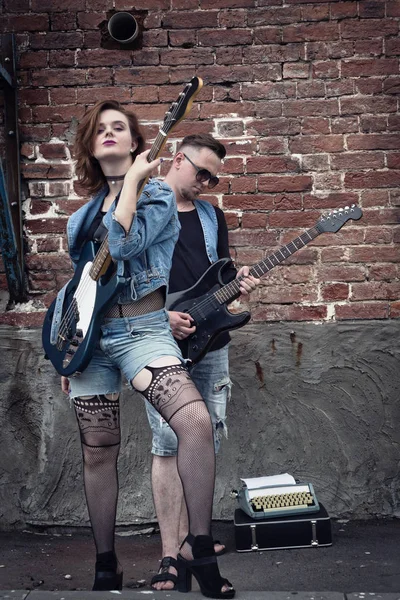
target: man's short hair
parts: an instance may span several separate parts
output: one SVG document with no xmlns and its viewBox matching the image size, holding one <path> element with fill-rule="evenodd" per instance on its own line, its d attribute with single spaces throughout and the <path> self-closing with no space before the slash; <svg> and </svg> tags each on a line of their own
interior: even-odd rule
<svg viewBox="0 0 400 600">
<path fill-rule="evenodd" d="M 213 137 L 212 135 L 204 133 L 205 134 L 195 134 L 186 136 L 182 141 L 178 148 L 178 152 L 185 146 L 190 146 L 201 150 L 203 148 L 208 148 L 214 152 L 221 160 L 226 157 L 226 149 L 224 145 Z"/>
</svg>

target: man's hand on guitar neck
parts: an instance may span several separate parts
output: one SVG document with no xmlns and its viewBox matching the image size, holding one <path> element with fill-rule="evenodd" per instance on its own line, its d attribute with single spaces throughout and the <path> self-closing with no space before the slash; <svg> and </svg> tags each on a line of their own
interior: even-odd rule
<svg viewBox="0 0 400 600">
<path fill-rule="evenodd" d="M 193 319 L 186 313 L 174 311 L 168 311 L 169 319 L 172 332 L 173 336 L 178 340 L 182 340 L 186 338 L 190 335 L 196 331 L 196 327 L 192 325 Z"/>
<path fill-rule="evenodd" d="M 253 291 L 260 282 L 260 279 L 254 277 L 249 275 L 250 269 L 248 266 L 244 266 L 239 269 L 236 278 L 245 277 L 240 283 L 240 288 L 241 294 L 244 300 L 248 300 L 248 295 Z"/>
</svg>

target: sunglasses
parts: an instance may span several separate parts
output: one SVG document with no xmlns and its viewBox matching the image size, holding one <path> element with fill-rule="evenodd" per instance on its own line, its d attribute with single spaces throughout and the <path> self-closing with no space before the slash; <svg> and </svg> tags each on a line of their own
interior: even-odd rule
<svg viewBox="0 0 400 600">
<path fill-rule="evenodd" d="M 197 172 L 196 176 L 196 180 L 200 183 L 204 183 L 204 182 L 208 181 L 208 188 L 213 189 L 219 182 L 219 178 L 211 174 L 209 170 L 203 168 L 199 168 L 185 153 L 182 153 L 186 159 L 190 162 Z"/>
</svg>

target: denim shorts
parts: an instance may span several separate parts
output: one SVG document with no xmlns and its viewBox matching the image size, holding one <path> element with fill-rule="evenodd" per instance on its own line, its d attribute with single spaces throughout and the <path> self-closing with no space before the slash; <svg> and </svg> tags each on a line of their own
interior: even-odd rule
<svg viewBox="0 0 400 600">
<path fill-rule="evenodd" d="M 190 369 L 190 375 L 206 404 L 209 411 L 213 427 L 215 452 L 218 453 L 222 436 L 227 437 L 226 416 L 227 403 L 230 398 L 231 384 L 229 373 L 228 345 L 221 349 L 210 352 L 198 363 Z M 159 456 L 173 456 L 177 454 L 177 438 L 170 427 L 150 403 L 146 401 L 145 405 L 150 426 L 153 434 L 152 453 Z"/>
<path fill-rule="evenodd" d="M 82 373 L 70 378 L 70 398 L 83 396 L 115 393 L 121 391 L 122 373 L 130 383 L 146 365 L 163 356 L 173 356 L 184 362 L 179 348 L 172 335 L 167 311 L 163 309 L 143 315 L 133 317 L 105 319 L 101 327 L 101 336 L 89 365 Z"/>
</svg>

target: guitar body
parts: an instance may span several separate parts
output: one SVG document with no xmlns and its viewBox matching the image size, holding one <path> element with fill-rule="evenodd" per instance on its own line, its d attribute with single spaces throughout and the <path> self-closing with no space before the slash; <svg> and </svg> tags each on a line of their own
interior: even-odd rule
<svg viewBox="0 0 400 600">
<path fill-rule="evenodd" d="M 125 281 L 122 277 L 116 276 L 114 272 L 114 265 L 110 266 L 104 275 L 97 280 L 91 278 L 89 273 L 99 245 L 89 241 L 84 247 L 79 263 L 73 277 L 67 285 L 61 315 L 61 322 L 57 339 L 53 344 L 51 338 L 51 328 L 57 300 L 55 299 L 47 311 L 42 330 L 42 343 L 47 356 L 60 375 L 69 376 L 76 372 L 82 372 L 90 361 L 100 335 L 100 329 L 104 315 L 113 304 Z"/>
<path fill-rule="evenodd" d="M 200 361 L 208 351 L 213 342 L 220 333 L 242 327 L 250 320 L 250 313 L 244 312 L 236 315 L 229 312 L 225 304 L 217 301 L 215 293 L 224 286 L 222 274 L 230 259 L 224 258 L 212 264 L 194 286 L 186 290 L 168 295 L 166 306 L 167 310 L 188 313 L 194 320 L 196 331 L 186 339 L 178 342 L 184 358 L 190 360 L 193 364 Z"/>
</svg>

